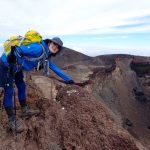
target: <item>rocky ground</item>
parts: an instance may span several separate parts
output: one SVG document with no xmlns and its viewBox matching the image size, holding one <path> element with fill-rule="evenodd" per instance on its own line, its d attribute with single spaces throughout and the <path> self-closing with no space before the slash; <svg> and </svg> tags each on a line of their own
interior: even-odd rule
<svg viewBox="0 0 150 150">
<path fill-rule="evenodd" d="M 80 150 L 88 149 L 86 150 L 97 149 L 107 150 L 114 149 L 119 149 L 117 150 L 126 149 L 132 149 L 136 150 L 140 149 L 144 149 L 142 145 L 138 142 L 133 139 L 124 129 L 118 126 L 110 116 L 108 112 L 109 112 L 102 103 L 98 101 L 82 88 L 76 85 L 70 86 L 60 86 L 59 84 L 57 88 L 54 83 L 54 85 L 58 92 L 56 97 L 52 94 L 53 99 L 46 99 L 47 95 L 43 97 L 34 95 L 38 94 L 42 95 L 45 91 L 42 90 L 37 92 L 37 89 L 32 88 L 31 85 L 28 88 L 30 91 L 28 95 L 28 99 L 31 105 L 35 105 L 41 110 L 41 114 L 39 116 L 28 119 L 21 119 L 19 116 L 19 109 L 17 117 L 24 122 L 25 130 L 23 133 L 15 135 L 9 129 L 8 130 L 6 120 L 4 115 L 2 119 L 1 134 L 0 145 L 1 145 L 0 149 L 13 150 L 23 149 L 28 150 L 32 149 L 47 150 L 57 150 L 61 149 L 65 150 L 72 150 L 76 149 Z M 49 83 L 45 79 L 43 83 L 47 84 L 46 87 Z M 36 98 L 36 102 L 31 101 Z M 36 80 L 39 79 L 36 75 Z"/>
<path fill-rule="evenodd" d="M 94 59 L 78 54 L 80 57 L 78 63 L 73 62 L 72 64 L 68 63 L 68 56 L 72 55 L 72 53 L 68 53 L 68 55 L 63 57 L 64 60 L 67 65 L 60 64 L 66 73 L 73 77 L 76 82 L 76 85 L 67 85 L 53 73 L 48 77 L 41 76 L 41 72 L 34 72 L 26 74 L 27 90 L 28 103 L 29 103 L 31 107 L 38 107 L 41 112 L 39 116 L 33 117 L 28 119 L 20 118 L 20 107 L 17 102 L 17 117 L 24 123 L 25 131 L 16 135 L 8 129 L 6 115 L 4 111 L 1 114 L 0 150 L 47 150 L 148 150 L 150 147 L 149 143 L 150 135 L 150 103 L 150 82 L 149 69 L 141 57 L 135 60 L 136 59 L 130 56 L 121 56 L 101 56 Z M 3 91 L 0 94 L 1 102 L 3 95 Z M 143 65 L 138 66 L 141 62 Z M 146 62 L 149 62 L 148 57 Z M 56 60 L 55 59 L 57 65 L 57 58 Z"/>
</svg>

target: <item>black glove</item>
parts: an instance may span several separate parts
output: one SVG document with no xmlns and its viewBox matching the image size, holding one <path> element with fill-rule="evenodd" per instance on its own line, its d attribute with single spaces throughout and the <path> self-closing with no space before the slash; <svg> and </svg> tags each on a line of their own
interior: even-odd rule
<svg viewBox="0 0 150 150">
<path fill-rule="evenodd" d="M 70 81 L 66 81 L 66 84 L 72 84 L 76 83 L 72 80 L 68 80 Z"/>
<path fill-rule="evenodd" d="M 15 64 L 16 62 L 16 57 L 14 53 L 16 47 L 14 46 L 11 47 L 11 52 L 10 53 L 7 57 L 7 62 L 10 64 Z"/>
</svg>

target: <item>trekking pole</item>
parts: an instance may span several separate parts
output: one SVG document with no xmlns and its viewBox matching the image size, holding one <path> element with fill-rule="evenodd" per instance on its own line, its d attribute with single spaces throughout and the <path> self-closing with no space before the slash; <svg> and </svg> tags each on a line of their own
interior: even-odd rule
<svg viewBox="0 0 150 150">
<path fill-rule="evenodd" d="M 51 92 L 50 90 L 51 94 L 51 101 L 52 99 L 52 80 L 51 83 Z"/>
<path fill-rule="evenodd" d="M 15 73 L 17 73 L 13 71 L 15 71 L 14 68 L 15 64 L 17 64 L 16 56 L 15 56 L 14 52 L 16 48 L 16 46 L 11 46 L 11 51 L 9 57 L 7 58 L 8 60 L 8 62 L 10 65 L 8 72 L 10 76 L 11 75 L 13 79 L 13 90 L 14 104 L 14 112 L 15 126 L 15 134 L 17 138 L 17 134 L 16 130 L 17 132 L 16 125 L 16 105 L 15 90 Z"/>
<path fill-rule="evenodd" d="M 14 90 L 13 96 L 14 95 L 15 134 L 17 136 L 17 132 L 16 131 L 18 131 L 16 130 L 16 97 L 15 97 L 15 85 L 13 80 L 13 90 Z M 14 79 L 13 79 L 14 80 Z"/>
<path fill-rule="evenodd" d="M 17 134 L 16 130 L 17 132 L 16 125 L 16 103 L 15 90 L 15 75 L 14 68 L 14 64 L 11 64 L 11 70 L 12 68 L 11 72 L 13 77 L 13 91 L 14 105 L 14 112 L 15 126 L 15 134 L 17 138 Z"/>
</svg>

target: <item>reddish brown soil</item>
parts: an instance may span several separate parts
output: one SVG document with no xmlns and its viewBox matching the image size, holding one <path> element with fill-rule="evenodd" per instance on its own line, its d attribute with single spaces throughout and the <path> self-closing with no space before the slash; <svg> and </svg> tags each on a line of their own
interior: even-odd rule
<svg viewBox="0 0 150 150">
<path fill-rule="evenodd" d="M 135 143 L 131 140 L 129 135 L 124 132 L 115 125 L 108 114 L 107 111 L 103 105 L 92 97 L 84 90 L 83 89 L 78 87 L 79 86 L 73 86 L 75 87 L 68 86 L 60 91 L 57 97 L 57 99 L 65 109 L 66 113 L 64 115 L 64 119 L 62 124 L 61 131 L 63 135 L 63 144 L 64 148 L 69 149 L 74 149 L 99 150 L 106 150 L 115 149 L 113 150 L 119 149 L 117 150 L 126 149 L 138 149 L 135 145 Z M 76 93 L 68 94 L 66 96 L 66 91 L 70 91 L 72 90 L 76 90 Z"/>
<path fill-rule="evenodd" d="M 72 70 L 76 71 L 75 77 L 86 78 L 84 82 L 79 81 L 78 85 L 64 86 L 60 85 L 58 88 L 58 93 L 55 101 L 50 98 L 46 99 L 42 94 L 42 93 L 32 81 L 28 77 L 27 91 L 28 103 L 33 107 L 37 106 L 41 111 L 39 116 L 28 119 L 22 119 L 19 116 L 20 107 L 17 102 L 17 118 L 21 119 L 25 127 L 25 131 L 20 134 L 17 134 L 17 136 L 8 129 L 6 115 L 3 110 L 0 128 L 0 150 L 146 150 L 137 140 L 141 141 L 146 139 L 146 144 L 149 143 L 149 121 L 147 121 L 149 117 L 149 109 L 147 104 L 149 100 L 145 102 L 139 102 L 132 93 L 133 85 L 136 85 L 135 80 L 131 80 L 136 78 L 132 78 L 131 70 L 128 70 L 129 66 L 125 65 L 128 61 L 116 68 L 115 58 L 108 57 L 104 60 L 100 57 L 90 59 L 91 62 L 87 61 L 88 58 L 83 56 L 78 60 L 82 62 L 84 60 L 83 64 L 79 66 L 67 67 L 68 74 L 71 75 L 70 72 L 75 73 Z M 149 99 L 149 77 L 144 77 L 139 80 L 144 86 L 144 93 Z M 127 131 L 121 127 L 128 118 L 127 126 L 129 126 L 127 129 L 132 131 L 132 137 Z M 67 64 L 73 61 L 67 55 L 60 64 Z M 93 74 L 89 75 L 88 73 L 93 66 Z M 0 100 L 2 101 L 3 92 L 0 92 Z M 88 75 L 90 79 L 87 78 L 84 74 Z M 74 57 L 74 62 L 76 62 L 76 57 Z M 91 66 L 84 65 L 89 63 Z M 82 66 L 90 67 L 87 69 Z M 95 98 L 90 95 L 94 94 Z M 147 120 L 146 124 L 143 120 Z M 139 122 L 143 122 L 142 126 Z M 62 63 L 64 60 L 67 63 Z"/>
<path fill-rule="evenodd" d="M 135 142 L 128 133 L 124 130 L 120 128 L 113 122 L 108 113 L 106 109 L 100 102 L 96 100 L 92 97 L 84 90 L 78 86 L 68 86 L 59 88 L 56 102 L 51 100 L 45 99 L 39 97 L 36 103 L 37 107 L 41 110 L 41 114 L 39 116 L 28 119 L 27 120 L 23 119 L 25 126 L 25 130 L 22 134 L 17 134 L 17 139 L 14 135 L 6 126 L 6 120 L 3 115 L 3 121 L 1 127 L 0 150 L 62 150 L 60 149 L 67 150 L 126 150 L 138 150 Z M 32 103 L 35 96 L 29 95 L 29 101 Z M 35 91 L 30 87 L 32 89 L 33 95 L 36 95 Z"/>
</svg>

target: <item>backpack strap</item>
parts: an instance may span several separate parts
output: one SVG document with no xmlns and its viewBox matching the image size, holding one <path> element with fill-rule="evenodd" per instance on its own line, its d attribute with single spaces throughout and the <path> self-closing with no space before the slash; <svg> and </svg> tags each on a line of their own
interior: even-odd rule
<svg viewBox="0 0 150 150">
<path fill-rule="evenodd" d="M 22 57 L 28 61 L 38 61 L 37 71 L 38 70 L 39 70 L 40 65 L 43 64 L 43 75 L 48 76 L 49 74 L 49 61 L 51 57 L 50 55 L 48 56 L 47 52 L 46 54 L 46 50 L 45 47 L 41 44 L 43 43 L 39 43 L 42 47 L 42 52 L 41 56 L 40 56 L 36 58 L 30 58 L 26 56 L 21 56 L 16 49 L 16 54 L 20 57 Z"/>
<path fill-rule="evenodd" d="M 27 61 L 31 61 L 42 60 L 45 56 L 46 54 L 47 56 L 46 51 L 44 47 L 41 43 L 39 43 L 42 47 L 42 53 L 39 57 L 35 58 L 30 58 L 26 56 L 22 55 L 22 56 L 19 54 L 17 50 L 15 51 L 18 56 L 21 57 L 25 58 Z"/>
</svg>

